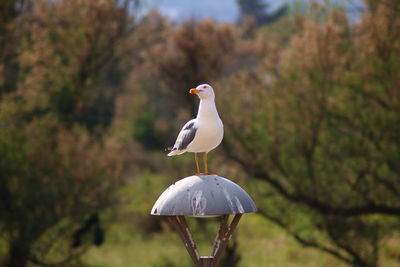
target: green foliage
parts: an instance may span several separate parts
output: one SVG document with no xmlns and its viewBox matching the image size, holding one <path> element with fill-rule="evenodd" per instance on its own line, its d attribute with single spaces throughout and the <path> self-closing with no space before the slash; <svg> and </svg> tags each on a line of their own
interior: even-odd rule
<svg viewBox="0 0 400 267">
<path fill-rule="evenodd" d="M 44 265 L 49 264 L 66 264 L 73 261 L 86 249 L 87 245 L 75 248 L 71 246 L 73 233 L 89 215 L 103 210 L 117 203 L 116 190 L 122 186 L 126 158 L 122 148 L 128 144 L 122 142 L 120 137 L 107 134 L 113 118 L 115 99 L 120 80 L 110 80 L 108 75 L 122 72 L 122 65 L 112 61 L 117 57 L 129 29 L 128 10 L 117 1 L 42 1 L 2 1 L 2 11 L 13 10 L 3 21 L 0 42 L 5 44 L 0 63 L 0 129 L 0 216 L 1 240 L 6 249 L 0 255 L 0 263 L 9 266 L 25 266 L 29 263 Z M 104 66 L 105 62 L 110 62 L 109 66 Z"/>
<path fill-rule="evenodd" d="M 257 73 L 231 77 L 221 82 L 221 86 L 230 91 L 236 87 L 232 99 L 222 99 L 225 110 L 226 139 L 228 143 L 230 156 L 255 176 L 271 185 L 278 195 L 266 198 L 266 191 L 263 195 L 262 214 L 283 227 L 304 245 L 319 248 L 351 264 L 362 266 L 375 266 L 379 264 L 379 250 L 380 242 L 395 231 L 390 216 L 399 216 L 399 170 L 394 162 L 400 161 L 399 125 L 398 76 L 400 49 L 400 41 L 397 29 L 400 22 L 394 13 L 400 9 L 396 0 L 376 6 L 376 10 L 366 14 L 358 24 L 349 24 L 342 11 L 331 11 L 328 16 L 321 16 L 322 8 L 302 20 L 300 29 L 291 36 L 289 45 L 279 50 L 273 40 L 263 43 L 266 57 L 264 63 Z"/>
<path fill-rule="evenodd" d="M 121 165 L 123 161 L 119 155 L 120 147 L 114 140 L 110 139 L 101 144 L 89 137 L 86 131 L 80 128 L 64 129 L 51 115 L 35 119 L 29 123 L 20 123 L 3 128 L 0 134 L 0 155 L 1 183 L 0 188 L 2 199 L 0 206 L 1 223 L 3 231 L 3 238 L 9 240 L 9 244 L 11 256 L 19 257 L 20 262 L 10 257 L 8 265 L 23 265 L 27 257 L 35 261 L 45 262 L 48 254 L 53 248 L 57 237 L 67 242 L 64 235 L 66 230 L 71 231 L 87 214 L 101 210 L 115 202 L 115 196 L 112 192 L 121 185 Z"/>
</svg>

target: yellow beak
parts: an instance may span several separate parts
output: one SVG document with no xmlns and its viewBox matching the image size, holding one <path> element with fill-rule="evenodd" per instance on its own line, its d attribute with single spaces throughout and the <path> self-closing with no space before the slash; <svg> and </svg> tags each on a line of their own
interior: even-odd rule
<svg viewBox="0 0 400 267">
<path fill-rule="evenodd" d="M 195 94 L 199 93 L 199 90 L 198 90 L 194 88 L 190 89 L 189 92 L 191 94 Z"/>
</svg>

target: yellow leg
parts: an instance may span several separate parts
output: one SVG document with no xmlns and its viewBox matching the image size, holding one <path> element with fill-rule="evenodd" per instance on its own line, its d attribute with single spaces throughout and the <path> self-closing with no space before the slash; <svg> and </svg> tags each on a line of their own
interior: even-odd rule
<svg viewBox="0 0 400 267">
<path fill-rule="evenodd" d="M 203 156 L 204 166 L 205 170 L 205 174 L 208 174 L 208 170 L 207 157 L 207 152 L 205 152 Z"/>
<path fill-rule="evenodd" d="M 195 160 L 196 164 L 197 172 L 196 174 L 200 174 L 199 165 L 198 161 L 198 157 L 197 153 L 193 153 L 195 154 Z"/>
</svg>

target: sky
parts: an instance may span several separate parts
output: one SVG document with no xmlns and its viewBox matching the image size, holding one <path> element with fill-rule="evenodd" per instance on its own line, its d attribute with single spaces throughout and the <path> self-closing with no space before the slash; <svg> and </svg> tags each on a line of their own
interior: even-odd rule
<svg viewBox="0 0 400 267">
<path fill-rule="evenodd" d="M 193 18 L 199 19 L 204 18 L 212 18 L 220 22 L 234 22 L 237 20 L 239 11 L 236 0 L 161 0 L 145 0 L 143 4 L 144 9 L 147 10 L 152 8 L 156 8 L 165 16 L 174 21 L 178 22 Z M 363 0 L 330 0 L 329 2 L 341 5 L 347 5 L 347 12 L 352 20 L 357 20 L 359 15 L 356 7 L 364 6 L 362 4 Z M 285 3 L 293 4 L 296 0 L 271 0 L 266 1 L 270 6 L 271 11 Z M 326 0 L 314 0 L 318 2 L 326 2 Z M 307 0 L 297 0 L 300 2 L 307 2 Z"/>
<path fill-rule="evenodd" d="M 199 0 L 195 1 L 187 0 L 147 0 L 147 8 L 153 7 L 158 9 L 163 15 L 175 21 L 181 21 L 192 17 L 200 19 L 201 18 L 212 18 L 220 22 L 233 22 L 237 19 L 239 11 L 235 0 Z M 278 6 L 282 3 L 286 2 L 286 0 L 275 0 L 273 1 L 269 1 L 271 8 Z"/>
</svg>

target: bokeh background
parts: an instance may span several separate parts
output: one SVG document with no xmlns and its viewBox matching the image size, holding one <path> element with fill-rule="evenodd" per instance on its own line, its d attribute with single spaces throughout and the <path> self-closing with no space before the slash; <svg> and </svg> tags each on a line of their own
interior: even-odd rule
<svg viewBox="0 0 400 267">
<path fill-rule="evenodd" d="M 191 266 L 191 261 L 177 235 L 159 218 L 150 216 L 149 212 L 156 199 L 169 184 L 194 172 L 194 161 L 191 153 L 168 159 L 164 149 L 173 144 L 181 126 L 196 114 L 198 99 L 188 94 L 188 89 L 208 82 L 215 88 L 217 105 L 225 127 L 225 140 L 210 156 L 210 171 L 231 179 L 245 188 L 254 199 L 259 209 L 258 213 L 244 216 L 222 262 L 222 266 L 400 266 L 400 2 L 395 0 L 341 1 L 283 1 L 249 0 L 225 1 L 57 0 L 0 0 L 0 265 L 13 267 L 40 266 Z M 216 219 L 193 219 L 189 222 L 203 255 L 208 255 L 218 224 Z"/>
</svg>

